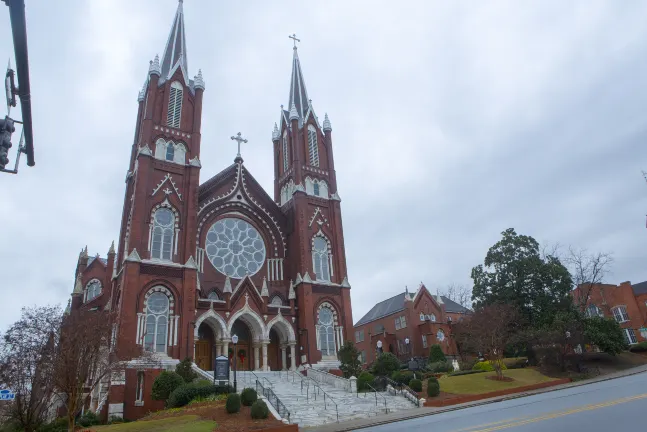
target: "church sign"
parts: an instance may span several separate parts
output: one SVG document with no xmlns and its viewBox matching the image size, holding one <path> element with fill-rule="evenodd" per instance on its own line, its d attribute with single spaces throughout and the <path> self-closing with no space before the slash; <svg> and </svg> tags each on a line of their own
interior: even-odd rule
<svg viewBox="0 0 647 432">
<path fill-rule="evenodd" d="M 215 359 L 214 377 L 214 381 L 219 382 L 225 381 L 229 381 L 229 360 L 224 356 L 220 356 Z"/>
</svg>

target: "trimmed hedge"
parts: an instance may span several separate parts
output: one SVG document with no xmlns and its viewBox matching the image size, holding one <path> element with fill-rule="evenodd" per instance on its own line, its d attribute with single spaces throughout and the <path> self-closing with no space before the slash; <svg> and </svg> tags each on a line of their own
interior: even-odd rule
<svg viewBox="0 0 647 432">
<path fill-rule="evenodd" d="M 427 395 L 430 397 L 437 397 L 440 393 L 440 386 L 438 382 L 434 377 L 434 379 L 430 378 L 427 383 Z"/>
<path fill-rule="evenodd" d="M 411 371 L 396 371 L 391 375 L 391 379 L 399 384 L 402 384 L 409 385 L 409 382 L 413 379 L 414 375 L 415 374 Z"/>
<path fill-rule="evenodd" d="M 226 407 L 226 411 L 230 414 L 239 412 L 240 410 L 241 404 L 241 400 L 240 396 L 236 393 L 232 393 L 228 395 L 225 407 Z"/>
<path fill-rule="evenodd" d="M 429 363 L 427 367 L 431 372 L 436 373 L 442 373 L 449 372 L 453 371 L 453 367 L 451 363 L 448 361 L 441 361 L 437 362 Z"/>
<path fill-rule="evenodd" d="M 217 385 L 201 385 L 194 383 L 188 383 L 190 384 L 185 384 L 175 389 L 170 395 L 167 401 L 167 408 L 178 408 L 187 405 L 192 400 L 197 397 L 207 397 L 211 395 L 224 394 L 233 393 L 233 388 L 228 385 L 221 386 Z"/>
<path fill-rule="evenodd" d="M 489 372 L 494 371 L 494 367 L 491 361 L 482 361 L 484 362 L 480 362 L 476 363 L 473 367 L 473 370 L 481 370 L 479 371 Z M 504 370 L 508 369 L 504 362 L 501 365 L 501 369 Z"/>
<path fill-rule="evenodd" d="M 357 387 L 358 391 L 368 390 L 369 389 L 368 385 L 373 385 L 374 381 L 374 377 L 371 373 L 367 372 L 362 372 L 358 378 L 357 381 Z"/>
<path fill-rule="evenodd" d="M 77 423 L 79 426 L 86 427 L 102 424 L 98 416 L 92 411 L 87 411 L 78 419 Z"/>
<path fill-rule="evenodd" d="M 630 346 L 629 351 L 632 352 L 646 352 L 647 350 L 647 342 L 643 342 Z"/>
<path fill-rule="evenodd" d="M 517 357 L 515 358 L 507 358 L 503 359 L 503 363 L 506 367 L 508 369 L 518 369 L 523 368 L 527 366 L 528 360 L 526 357 Z"/>
<path fill-rule="evenodd" d="M 169 371 L 163 371 L 156 378 L 153 383 L 152 390 L 152 398 L 155 400 L 167 400 L 172 392 L 177 388 L 185 383 L 183 378 L 175 372 Z"/>
<path fill-rule="evenodd" d="M 251 406 L 256 402 L 258 398 L 256 390 L 252 388 L 244 388 L 241 393 L 241 401 L 244 406 Z"/>
<path fill-rule="evenodd" d="M 408 386 L 413 390 L 417 392 L 423 391 L 422 390 L 422 381 L 418 379 L 413 379 L 409 382 Z"/>
<path fill-rule="evenodd" d="M 257 400 L 252 404 L 251 409 L 251 419 L 266 419 L 269 414 L 269 410 L 265 402 L 261 400 Z"/>
</svg>

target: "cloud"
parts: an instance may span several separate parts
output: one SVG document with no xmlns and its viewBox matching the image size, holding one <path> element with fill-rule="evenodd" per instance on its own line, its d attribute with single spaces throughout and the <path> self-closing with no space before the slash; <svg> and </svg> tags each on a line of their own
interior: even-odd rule
<svg viewBox="0 0 647 432">
<path fill-rule="evenodd" d="M 376 302 L 423 283 L 433 291 L 451 282 L 470 283 L 469 273 L 508 226 L 543 242 L 567 244 L 616 253 L 611 282 L 644 281 L 646 186 L 639 172 L 647 167 L 645 102 L 647 98 L 647 5 L 631 2 L 490 1 L 479 5 L 472 2 L 347 2 L 337 1 L 307 3 L 292 1 L 239 3 L 185 2 L 189 73 L 202 69 L 206 84 L 202 126 L 202 182 L 232 163 L 236 150 L 229 137 L 240 130 L 250 141 L 242 150 L 246 166 L 270 194 L 273 190 L 271 131 L 281 104 L 287 104 L 292 48 L 287 35 L 295 32 L 302 39 L 299 52 L 310 97 L 320 119 L 326 111 L 331 119 L 355 322 Z M 0 263 L 5 300 L 0 307 L 0 329 L 15 321 L 22 305 L 67 302 L 79 250 L 88 243 L 90 252 L 104 255 L 119 232 L 126 170 L 135 126 L 136 99 L 153 56 L 162 53 L 175 8 L 176 0 L 127 2 L 123 0 L 29 5 L 27 10 L 37 166 L 22 166 L 19 176 L 2 176 Z M 8 25 L 1 28 L 0 52 L 13 53 Z"/>
</svg>

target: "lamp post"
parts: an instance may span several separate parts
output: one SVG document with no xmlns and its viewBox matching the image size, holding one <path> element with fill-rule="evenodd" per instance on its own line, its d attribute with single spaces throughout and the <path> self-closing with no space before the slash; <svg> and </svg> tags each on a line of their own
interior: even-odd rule
<svg viewBox="0 0 647 432">
<path fill-rule="evenodd" d="M 377 349 L 378 357 L 382 352 L 382 345 L 383 345 L 381 340 L 378 340 L 377 343 Z"/>
<path fill-rule="evenodd" d="M 409 348 L 410 340 L 407 336 L 405 339 L 406 350 L 407 354 L 410 354 Z"/>
<path fill-rule="evenodd" d="M 232 341 L 234 345 L 234 353 L 233 357 L 234 365 L 234 392 L 237 392 L 237 369 L 236 352 L 236 348 L 238 340 L 238 336 L 234 334 L 232 337 Z"/>
</svg>

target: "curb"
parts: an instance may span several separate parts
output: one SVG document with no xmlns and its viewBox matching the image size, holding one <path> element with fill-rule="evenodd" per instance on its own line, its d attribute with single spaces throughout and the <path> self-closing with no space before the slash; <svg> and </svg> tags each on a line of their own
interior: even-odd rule
<svg viewBox="0 0 647 432">
<path fill-rule="evenodd" d="M 398 422 L 413 419 L 455 411 L 468 408 L 496 403 L 525 397 L 583 386 L 611 380 L 635 375 L 647 372 L 647 368 L 642 370 L 633 372 L 622 375 L 591 380 L 584 380 L 569 384 L 565 384 L 561 387 L 554 386 L 539 390 L 532 393 L 520 393 L 484 400 L 467 405 L 455 406 L 450 406 L 446 408 L 431 412 L 421 413 L 395 419 L 384 419 L 361 425 L 353 425 L 343 426 L 333 432 L 351 432 L 356 430 Z M 316 432 L 318 427 L 304 429 L 299 427 L 299 430 Z"/>
</svg>

